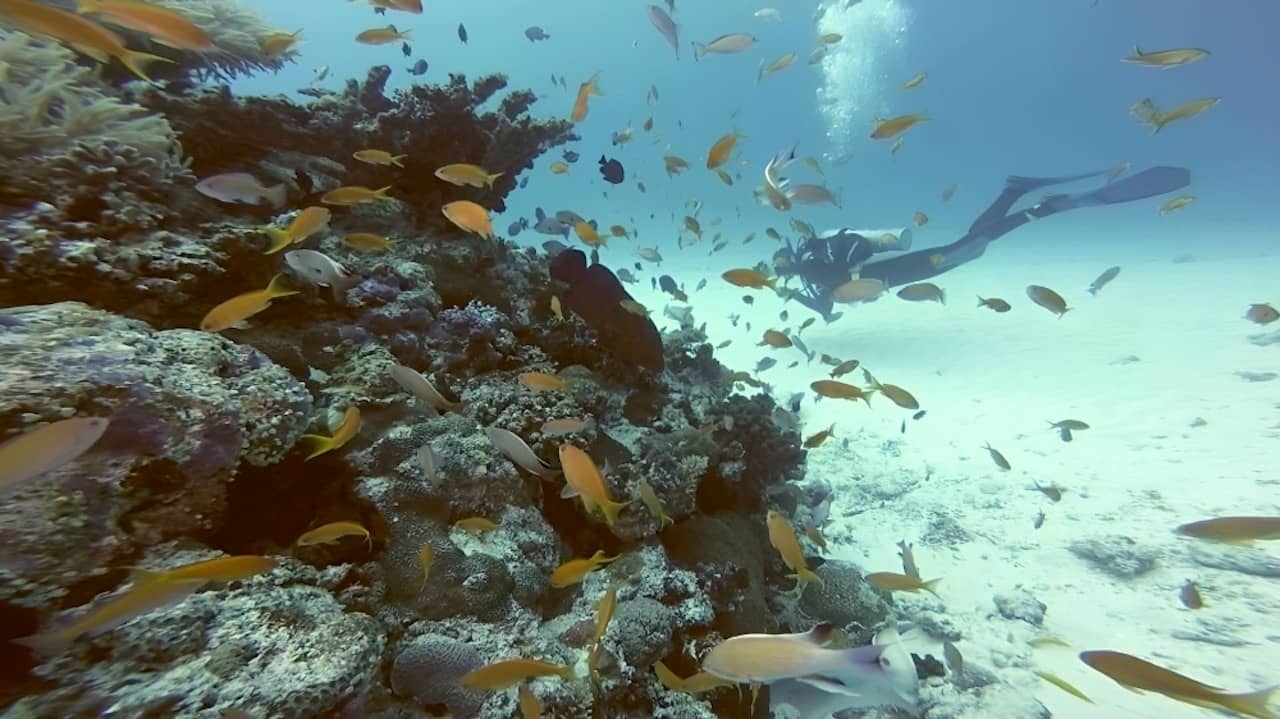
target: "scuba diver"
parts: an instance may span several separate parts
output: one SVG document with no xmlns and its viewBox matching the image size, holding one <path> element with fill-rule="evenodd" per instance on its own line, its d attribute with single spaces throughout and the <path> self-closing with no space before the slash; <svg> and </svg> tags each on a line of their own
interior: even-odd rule
<svg viewBox="0 0 1280 719">
<path fill-rule="evenodd" d="M 1009 176 L 1002 192 L 974 222 L 964 236 L 948 245 L 918 250 L 887 259 L 867 262 L 875 253 L 910 250 L 911 236 L 909 228 L 900 234 L 885 233 L 878 237 L 869 237 L 847 228 L 821 236 L 812 236 L 795 247 L 790 243 L 773 255 L 774 269 L 781 278 L 799 277 L 804 290 L 788 289 L 779 292 L 821 314 L 828 323 L 837 319 L 841 313 L 833 313 L 832 291 L 852 278 L 880 279 L 889 287 L 919 282 L 934 277 L 982 255 L 990 242 L 1025 224 L 1069 209 L 1129 202 L 1161 195 L 1188 186 L 1191 173 L 1185 168 L 1158 166 L 1110 182 L 1095 190 L 1074 194 L 1051 195 L 1027 209 L 1010 212 L 1013 205 L 1026 194 L 1036 189 L 1115 173 L 1109 170 L 1070 176 L 1043 178 Z"/>
</svg>

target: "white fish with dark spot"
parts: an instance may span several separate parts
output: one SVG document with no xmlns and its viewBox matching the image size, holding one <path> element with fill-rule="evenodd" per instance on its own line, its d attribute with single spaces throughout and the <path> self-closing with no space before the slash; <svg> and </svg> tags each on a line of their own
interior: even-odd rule
<svg viewBox="0 0 1280 719">
<path fill-rule="evenodd" d="M 286 186 L 282 184 L 266 187 L 252 175 L 247 173 L 226 173 L 205 178 L 199 181 L 194 188 L 201 194 L 225 203 L 258 205 L 266 202 L 276 209 L 284 206 L 286 199 Z"/>
<path fill-rule="evenodd" d="M 361 278 L 351 274 L 339 263 L 323 253 L 313 250 L 302 249 L 285 253 L 284 258 L 286 263 L 300 279 L 315 285 L 329 287 L 335 301 L 342 301 L 346 291 L 360 282 Z"/>
</svg>

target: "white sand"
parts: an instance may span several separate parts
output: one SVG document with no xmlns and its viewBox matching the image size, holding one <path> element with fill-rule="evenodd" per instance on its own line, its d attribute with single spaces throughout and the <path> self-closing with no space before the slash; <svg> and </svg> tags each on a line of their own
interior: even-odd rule
<svg viewBox="0 0 1280 719">
<path fill-rule="evenodd" d="M 814 404 L 807 384 L 830 370 L 817 362 L 786 371 L 797 351 L 773 350 L 780 364 L 762 375 L 780 399 L 804 390 L 804 436 L 836 422 L 836 438 L 809 454 L 809 476 L 833 482 L 837 499 L 825 532 L 833 542 L 830 557 L 851 559 L 870 571 L 902 571 L 894 543 L 903 538 L 916 543 L 916 558 L 926 578 L 940 577 L 945 613 L 966 633 L 958 644 L 968 661 L 994 667 L 1003 680 L 1030 688 L 1057 717 L 1206 717 L 1209 712 L 1160 697 L 1127 692 L 1076 660 L 1078 650 L 1107 648 L 1129 652 L 1234 692 L 1280 684 L 1280 580 L 1196 566 L 1187 555 L 1192 541 L 1171 532 L 1178 523 L 1225 514 L 1280 514 L 1280 381 L 1248 382 L 1234 373 L 1280 371 L 1280 345 L 1257 346 L 1250 336 L 1280 334 L 1280 323 L 1267 330 L 1241 319 L 1249 302 L 1277 301 L 1276 257 L 1201 248 L 1197 262 L 1173 263 L 1178 251 L 1165 245 L 1122 255 L 1101 245 L 1048 254 L 1045 246 L 1012 245 L 936 280 L 948 292 L 948 305 L 908 303 L 890 295 L 870 305 L 848 308 L 843 319 L 828 327 L 819 322 L 800 335 L 815 352 L 860 359 L 880 379 L 913 391 L 929 414 L 917 423 L 881 396 L 871 406 L 828 400 Z M 713 343 L 732 336 L 735 345 L 717 354 L 736 369 L 750 369 L 766 349 L 751 346 L 766 328 L 794 327 L 811 314 L 791 302 L 789 322 L 776 321 L 782 302 L 762 292 L 754 309 L 742 305 L 739 292 L 708 271 L 710 288 L 692 296 L 697 322 L 708 320 Z M 1156 569 L 1135 579 L 1117 580 L 1067 550 L 1073 540 L 1107 534 L 1121 534 L 1161 552 Z M 1074 648 L 1029 649 L 1032 626 L 997 614 L 991 597 L 1024 587 L 1049 607 L 1042 633 L 1066 638 Z M 956 546 L 927 546 L 918 540 L 933 514 L 947 513 L 974 537 Z M 1220 622 L 1249 646 L 1225 647 L 1170 637 L 1200 620 Z M 1030 303 L 1023 290 L 1030 282 L 1054 287 L 1076 308 L 1061 319 Z M 1037 679 L 1025 666 L 1051 671 L 1077 685 L 1098 703 L 1088 705 Z M 1182 608 L 1177 591 L 1186 577 L 1199 582 L 1207 607 L 1197 612 Z M 1095 276 L 1112 263 L 1124 267 L 1119 277 L 1095 299 L 1083 291 Z M 1046 420 L 1081 419 L 1093 427 L 1064 444 Z M 1015 308 L 1004 315 L 975 307 L 976 295 L 1005 297 Z M 1032 489 L 1033 480 L 1068 490 L 1058 505 Z M 1001 472 L 981 447 L 987 441 L 1004 453 L 1014 470 Z M 753 327 L 730 329 L 723 317 L 740 311 Z M 1032 519 L 1042 508 L 1048 518 L 1037 531 Z M 641 300 L 658 309 L 663 303 L 648 294 Z M 698 275 L 681 273 L 690 291 Z M 1259 545 L 1275 557 L 1280 545 Z M 899 594 L 907 602 L 931 602 Z"/>
</svg>

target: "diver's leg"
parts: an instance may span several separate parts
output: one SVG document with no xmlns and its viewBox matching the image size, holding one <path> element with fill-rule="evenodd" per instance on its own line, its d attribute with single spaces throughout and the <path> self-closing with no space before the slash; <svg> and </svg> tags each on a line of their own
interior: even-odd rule
<svg viewBox="0 0 1280 719">
<path fill-rule="evenodd" d="M 1040 188 L 1105 175 L 1107 170 L 1076 175 L 1040 178 L 1035 177 L 1012 175 L 1007 177 L 1004 189 L 988 208 L 971 224 L 969 231 L 973 232 L 987 224 L 1006 216 L 1014 204 L 1027 193 Z"/>
</svg>

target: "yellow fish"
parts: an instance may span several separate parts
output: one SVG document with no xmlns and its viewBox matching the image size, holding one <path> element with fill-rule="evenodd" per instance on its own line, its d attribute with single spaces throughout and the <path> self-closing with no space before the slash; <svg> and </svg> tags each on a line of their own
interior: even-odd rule
<svg viewBox="0 0 1280 719">
<path fill-rule="evenodd" d="M 458 683 L 465 689 L 482 689 L 496 691 L 505 689 L 533 677 L 558 676 L 566 680 L 573 680 L 575 677 L 572 666 L 551 664 L 543 661 L 523 658 L 497 662 L 481 667 L 462 676 Z"/>
<path fill-rule="evenodd" d="M 577 123 L 582 122 L 586 117 L 588 113 L 588 101 L 591 96 L 602 96 L 603 94 L 600 90 L 598 84 L 599 71 L 593 75 L 585 82 L 580 85 L 571 113 L 571 118 L 572 122 Z"/>
<path fill-rule="evenodd" d="M 369 164 L 384 166 L 392 166 L 404 168 L 402 161 L 409 156 L 407 154 L 397 155 L 393 155 L 387 151 L 371 149 L 356 151 L 353 155 L 354 159 Z"/>
<path fill-rule="evenodd" d="M 332 215 L 327 208 L 312 206 L 300 211 L 287 228 L 267 227 L 266 231 L 273 241 L 271 245 L 264 254 L 273 254 L 292 244 L 297 244 L 302 242 L 312 235 L 327 228 Z"/>
<path fill-rule="evenodd" d="M 391 248 L 391 242 L 385 236 L 375 233 L 358 232 L 345 235 L 342 240 L 344 244 L 353 249 L 365 251 L 383 251 Z"/>
<path fill-rule="evenodd" d="M 463 200 L 448 203 L 442 207 L 442 212 L 446 218 L 456 226 L 465 231 L 477 234 L 487 239 L 492 239 L 494 234 L 491 219 L 486 209 L 475 202 Z"/>
<path fill-rule="evenodd" d="M 647 481 L 641 479 L 638 484 L 641 500 L 653 515 L 660 523 L 659 531 L 669 525 L 674 524 L 674 520 L 665 512 L 657 496 L 655 491 Z"/>
<path fill-rule="evenodd" d="M 391 201 L 395 199 L 386 194 L 392 186 L 386 186 L 376 190 L 361 186 L 344 186 L 326 193 L 321 198 L 322 203 L 331 205 L 348 206 L 383 201 Z"/>
<path fill-rule="evenodd" d="M 185 16 L 172 10 L 136 0 L 77 0 L 77 11 L 81 13 L 94 13 L 104 16 L 111 23 L 121 25 L 148 35 L 158 43 L 179 49 L 199 52 L 217 49 L 207 34 Z"/>
<path fill-rule="evenodd" d="M 379 45 L 397 42 L 405 41 L 410 39 L 410 31 L 398 31 L 393 24 L 383 28 L 373 28 L 360 32 L 356 37 L 356 41 L 363 44 L 374 45 Z"/>
<path fill-rule="evenodd" d="M 1087 665 L 1126 688 L 1156 692 L 1175 700 L 1202 707 L 1219 707 L 1259 719 L 1274 719 L 1278 716 L 1269 707 L 1280 688 L 1275 686 L 1254 692 L 1230 694 L 1219 688 L 1204 684 L 1188 677 L 1122 652 L 1101 650 L 1083 652 L 1078 656 Z"/>
<path fill-rule="evenodd" d="M 423 579 L 419 589 L 419 593 L 424 590 L 428 580 L 429 575 L 429 571 L 433 561 L 434 551 L 434 546 L 428 543 L 422 546 L 419 551 L 419 559 L 420 567 L 422 571 Z"/>
<path fill-rule="evenodd" d="M 917 124 L 929 120 L 928 115 L 924 113 L 916 113 L 896 117 L 889 119 L 876 119 L 873 131 L 870 136 L 873 139 L 885 139 L 892 138 Z"/>
<path fill-rule="evenodd" d="M 299 443 L 311 445 L 312 450 L 305 459 L 309 460 L 327 452 L 339 449 L 352 439 L 359 432 L 361 424 L 359 408 L 353 405 L 347 408 L 339 425 L 334 431 L 332 436 L 305 434 L 300 437 Z"/>
<path fill-rule="evenodd" d="M 1187 64 L 1203 59 L 1211 54 L 1207 51 L 1199 48 L 1187 48 L 1145 52 L 1135 45 L 1133 54 L 1122 59 L 1126 62 L 1165 69 Z"/>
<path fill-rule="evenodd" d="M 902 84 L 902 88 L 908 90 L 913 89 L 921 85 L 926 80 L 927 74 L 923 72 L 920 72 Z"/>
<path fill-rule="evenodd" d="M 434 173 L 436 177 L 444 181 L 457 186 L 470 186 L 480 188 L 492 188 L 494 181 L 505 173 L 490 173 L 484 168 L 477 165 L 464 163 L 456 163 L 441 167 Z"/>
<path fill-rule="evenodd" d="M 576 223 L 574 227 L 575 232 L 581 241 L 585 244 L 592 247 L 607 246 L 607 239 L 601 236 L 598 232 L 595 227 L 584 221 Z"/>
<path fill-rule="evenodd" d="M 0 14 L 9 25 L 29 34 L 52 38 L 67 45 L 101 63 L 106 63 L 114 57 L 139 78 L 150 81 L 143 68 L 144 64 L 156 61 L 173 62 L 167 58 L 129 50 L 120 36 L 103 26 L 72 13 L 29 0 L 5 0 L 0 5 Z"/>
<path fill-rule="evenodd" d="M 160 581 L 177 582 L 199 580 L 203 581 L 226 582 L 236 581 L 270 571 L 276 567 L 279 562 L 271 557 L 252 555 L 241 555 L 224 557 L 192 563 L 170 569 L 158 570 L 130 567 L 131 579 L 137 584 Z"/>
<path fill-rule="evenodd" d="M 274 59 L 282 56 L 292 50 L 293 46 L 301 39 L 302 29 L 292 33 L 274 32 L 267 35 L 260 41 L 260 50 L 264 56 Z"/>
<path fill-rule="evenodd" d="M 605 564 L 616 560 L 619 556 L 609 557 L 605 556 L 603 550 L 598 550 L 589 558 L 581 559 L 572 559 L 564 563 L 555 569 L 550 578 L 550 582 L 553 587 L 562 588 L 581 582 L 586 575 L 598 569 Z"/>
<path fill-rule="evenodd" d="M 873 586 L 886 591 L 903 591 L 914 592 L 922 590 L 926 591 L 937 596 L 935 589 L 941 579 L 925 581 L 917 577 L 889 572 L 879 572 L 866 575 L 865 580 Z"/>
<path fill-rule="evenodd" d="M 603 514 L 607 525 L 611 527 L 616 521 L 618 513 L 631 502 L 614 502 L 610 497 L 603 477 L 591 457 L 581 449 L 569 443 L 562 443 L 559 449 L 559 458 L 567 483 L 565 490 L 567 496 L 580 495 L 588 513 L 599 507 Z"/>
<path fill-rule="evenodd" d="M 278 274 L 272 278 L 267 288 L 238 295 L 216 306 L 205 315 L 200 324 L 200 330 L 211 332 L 220 332 L 229 328 L 243 328 L 247 319 L 267 309 L 273 300 L 282 297 L 298 294 L 298 291 L 284 289 L 284 275 Z"/>
<path fill-rule="evenodd" d="M 562 161 L 556 161 L 551 164 L 549 168 L 552 173 L 558 175 L 566 174 L 569 170 L 568 164 Z"/>
<path fill-rule="evenodd" d="M 753 269 L 742 268 L 730 270 L 723 273 L 721 278 L 736 286 L 757 289 L 761 289 L 765 287 L 774 288 L 777 278 L 770 278 Z"/>
<path fill-rule="evenodd" d="M 518 380 L 526 387 L 532 390 L 539 391 L 561 391 L 569 389 L 569 383 L 562 378 L 551 374 L 540 372 L 526 372 L 518 375 Z"/>
<path fill-rule="evenodd" d="M 478 534 L 495 530 L 499 525 L 488 518 L 482 517 L 471 517 L 458 520 L 453 526 L 461 530 Z"/>
<path fill-rule="evenodd" d="M 521 685 L 518 691 L 519 705 L 522 719 L 542 719 L 542 708 L 540 702 L 528 687 L 528 685 Z"/>
<path fill-rule="evenodd" d="M 801 545 L 792 527 L 782 515 L 775 511 L 769 510 L 766 520 L 770 543 L 778 551 L 784 562 L 792 571 L 796 572 L 797 581 L 796 590 L 802 590 L 805 585 L 811 582 L 816 582 L 821 586 L 825 586 L 824 580 L 808 568 Z"/>
<path fill-rule="evenodd" d="M 311 546 L 335 542 L 347 536 L 363 536 L 367 544 L 372 548 L 372 539 L 368 530 L 360 524 L 352 521 L 338 521 L 326 524 L 306 532 L 297 539 L 295 544 L 299 546 Z"/>
<path fill-rule="evenodd" d="M 706 164 L 707 169 L 714 170 L 727 162 L 736 146 L 738 140 L 743 137 L 740 133 L 735 130 L 723 136 L 712 145 L 708 152 Z"/>
</svg>

